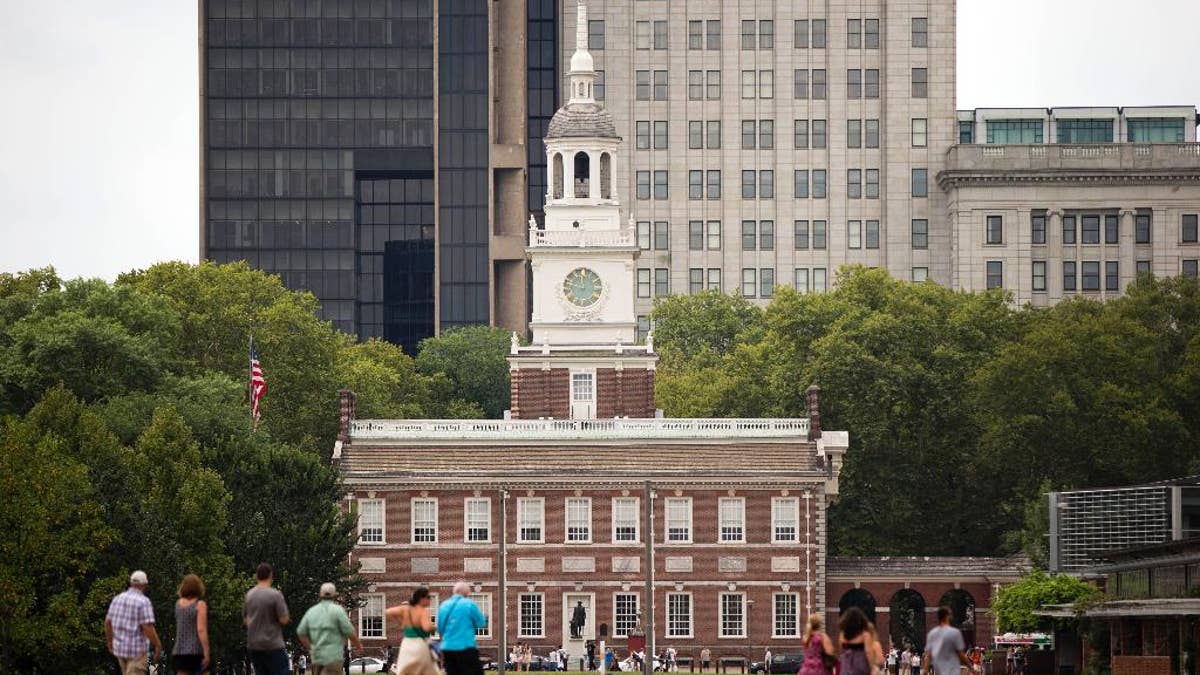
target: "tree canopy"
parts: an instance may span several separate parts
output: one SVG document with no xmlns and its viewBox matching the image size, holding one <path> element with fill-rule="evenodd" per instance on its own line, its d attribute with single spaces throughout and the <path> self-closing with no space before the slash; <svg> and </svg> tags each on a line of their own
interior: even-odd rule
<svg viewBox="0 0 1200 675">
<path fill-rule="evenodd" d="M 1033 632 L 1051 632 L 1058 628 L 1065 628 L 1073 621 L 1038 616 L 1032 613 L 1046 605 L 1074 605 L 1095 600 L 1103 596 L 1097 587 L 1075 578 L 1065 575 L 1049 575 L 1040 571 L 1034 571 L 1016 583 L 1001 588 L 993 600 L 991 609 L 1002 632 L 1028 633 Z"/>
</svg>

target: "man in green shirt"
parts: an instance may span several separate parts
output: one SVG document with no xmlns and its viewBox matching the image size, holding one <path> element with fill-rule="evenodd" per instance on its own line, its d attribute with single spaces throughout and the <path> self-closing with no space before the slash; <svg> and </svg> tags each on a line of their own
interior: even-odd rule
<svg viewBox="0 0 1200 675">
<path fill-rule="evenodd" d="M 348 637 L 356 650 L 361 650 L 361 643 L 343 607 L 335 601 L 337 593 L 334 584 L 326 582 L 322 585 L 320 591 L 320 601 L 306 612 L 296 630 L 303 646 L 310 652 L 313 666 L 313 675 L 343 675 L 343 646 Z"/>
</svg>

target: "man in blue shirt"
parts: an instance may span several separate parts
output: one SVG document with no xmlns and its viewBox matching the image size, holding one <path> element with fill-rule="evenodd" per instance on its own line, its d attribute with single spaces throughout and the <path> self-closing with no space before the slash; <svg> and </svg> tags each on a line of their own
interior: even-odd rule
<svg viewBox="0 0 1200 675">
<path fill-rule="evenodd" d="M 436 623 L 441 637 L 441 648 L 446 675 L 482 675 L 482 666 L 476 643 L 476 632 L 486 626 L 486 619 L 474 601 L 469 598 L 470 588 L 466 582 L 460 581 L 455 585 L 453 598 L 442 604 L 439 609 Z"/>
</svg>

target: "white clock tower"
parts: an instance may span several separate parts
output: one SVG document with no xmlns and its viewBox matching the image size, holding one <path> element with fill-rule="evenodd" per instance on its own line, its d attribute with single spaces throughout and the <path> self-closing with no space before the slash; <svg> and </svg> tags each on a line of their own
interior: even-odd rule
<svg viewBox="0 0 1200 675">
<path fill-rule="evenodd" d="M 639 252 L 632 222 L 621 221 L 616 157 L 621 144 L 610 112 L 593 98 L 595 75 L 592 55 L 588 52 L 586 6 L 580 1 L 577 18 L 576 50 L 570 61 L 568 102 L 553 115 L 545 139 L 549 189 L 545 199 L 545 229 L 539 229 L 531 217 L 527 252 L 532 264 L 533 284 L 532 332 L 534 344 L 579 345 L 633 344 L 636 332 L 634 304 L 634 261 Z"/>
</svg>

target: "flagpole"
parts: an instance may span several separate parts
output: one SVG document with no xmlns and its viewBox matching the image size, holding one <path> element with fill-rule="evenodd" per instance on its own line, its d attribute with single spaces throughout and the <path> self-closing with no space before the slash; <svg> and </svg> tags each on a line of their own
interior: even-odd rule
<svg viewBox="0 0 1200 675">
<path fill-rule="evenodd" d="M 252 420 L 253 420 L 253 363 L 254 347 L 253 334 L 251 330 L 249 336 L 248 367 L 248 372 L 247 389 L 249 409 Z"/>
</svg>

